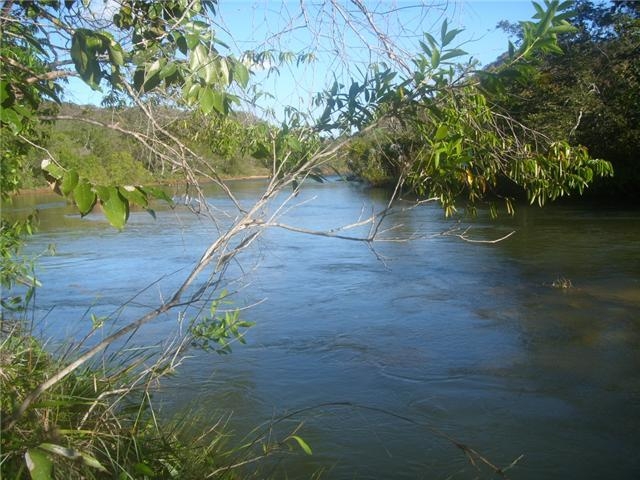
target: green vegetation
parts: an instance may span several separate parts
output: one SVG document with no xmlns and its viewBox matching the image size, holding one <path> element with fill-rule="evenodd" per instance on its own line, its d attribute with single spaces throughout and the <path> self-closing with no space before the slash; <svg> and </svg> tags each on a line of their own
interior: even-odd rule
<svg viewBox="0 0 640 480">
<path fill-rule="evenodd" d="M 22 188 L 47 186 L 41 171 L 41 160 L 52 156 L 63 169 L 76 172 L 91 183 L 111 186 L 129 184 L 175 183 L 184 182 L 184 175 L 160 156 L 144 148 L 136 138 L 126 132 L 145 131 L 148 126 L 137 109 L 124 107 L 116 109 L 91 106 L 80 106 L 66 103 L 58 105 L 46 105 L 49 110 L 56 110 L 55 116 L 44 114 L 40 118 L 55 117 L 57 121 L 42 125 L 43 140 L 38 143 L 42 149 L 30 148 L 21 163 Z M 205 116 L 199 113 L 188 113 L 175 109 L 166 108 L 156 110 L 156 117 L 168 130 L 210 163 L 224 177 L 263 176 L 269 172 L 261 161 L 251 156 L 251 139 L 248 134 L 255 131 L 261 122 L 247 115 Z M 117 130 L 104 125 L 117 126 Z"/>
<path fill-rule="evenodd" d="M 614 177 L 595 180 L 592 190 L 593 196 L 601 199 L 639 202 L 640 170 L 637 153 L 640 149 L 640 63 L 638 59 L 638 37 L 640 33 L 640 3 L 619 1 L 608 4 L 577 0 L 568 19 L 577 29 L 559 36 L 559 47 L 564 51 L 562 55 L 539 54 L 535 58 L 533 76 L 526 82 L 510 82 L 497 96 L 498 104 L 516 119 L 526 125 L 554 138 L 565 138 L 573 145 L 584 145 L 594 157 L 609 160 L 616 173 Z M 523 31 L 519 26 L 504 24 L 505 28 L 521 39 Z"/>
<path fill-rule="evenodd" d="M 587 186 L 598 179 L 597 195 L 625 199 L 637 194 L 639 187 L 635 154 L 637 150 L 639 102 L 637 52 L 638 4 L 619 2 L 614 6 L 595 6 L 584 0 L 576 8 L 552 17 L 542 6 L 537 6 L 540 23 L 524 22 L 510 28 L 518 32 L 518 40 L 500 60 L 483 72 L 470 65 L 447 70 L 438 67 L 443 61 L 460 55 L 459 49 L 447 47 L 456 34 L 443 28 L 440 40 L 427 35 L 422 45 L 423 53 L 413 60 L 417 67 L 412 78 L 398 83 L 418 86 L 424 77 L 437 83 L 405 91 L 405 97 L 422 100 L 394 113 L 395 119 L 350 144 L 347 154 L 351 167 L 357 175 L 374 184 L 394 184 L 399 177 L 406 176 L 406 185 L 421 195 L 438 197 L 449 214 L 455 209 L 455 200 L 464 197 L 470 210 L 483 198 L 505 198 L 507 210 L 512 210 L 509 195 L 526 195 L 529 201 L 540 204 L 576 192 L 582 194 Z M 619 171 L 614 180 L 606 179 L 612 175 L 611 163 Z M 608 163 L 591 159 L 604 158 Z M 578 24 L 574 29 L 567 21 Z"/>
<path fill-rule="evenodd" d="M 453 44 L 459 32 L 444 22 L 437 38 L 427 32 L 410 66 L 402 63 L 390 52 L 386 62 L 378 61 L 347 85 L 336 81 L 315 98 L 316 117 L 287 107 L 283 124 L 276 126 L 241 112 L 259 92 L 251 68 L 267 58 L 290 64 L 314 61 L 313 52 L 243 52 L 241 58 L 216 37 L 212 27 L 218 10 L 215 0 L 123 0 L 108 19 L 94 20 L 85 2 L 44 0 L 24 2 L 4 0 L 1 10 L 0 133 L 4 150 L 2 162 L 2 196 L 8 200 L 37 171 L 84 216 L 97 205 L 115 228 L 124 228 L 134 205 L 152 212 L 154 200 L 172 201 L 153 183 L 179 180 L 205 200 L 198 186 L 201 179 L 217 183 L 237 210 L 218 224 L 214 210 L 206 211 L 219 232 L 171 296 L 93 345 L 81 345 L 70 355 L 48 353 L 23 323 L 35 283 L 27 260 L 19 258 L 23 235 L 33 224 L 2 222 L 3 291 L 1 368 L 2 392 L 2 474 L 14 478 L 201 478 L 203 473 L 234 478 L 236 464 L 250 463 L 291 443 L 310 454 L 310 448 L 294 430 L 277 442 L 254 440 L 236 456 L 220 450 L 222 436 L 215 427 L 201 436 L 184 439 L 155 418 L 150 401 L 153 384 L 173 369 L 189 346 L 228 353 L 230 341 L 241 341 L 247 324 L 234 312 L 220 312 L 225 271 L 281 213 L 307 179 L 323 181 L 323 171 L 345 160 L 354 173 L 376 184 L 395 183 L 389 206 L 402 189 L 439 200 L 447 215 L 455 212 L 461 198 L 471 210 L 500 194 L 499 182 L 511 181 L 525 191 L 530 201 L 540 203 L 583 190 L 596 178 L 612 174 L 609 162 L 592 158 L 584 147 L 559 131 L 540 133 L 520 122 L 530 118 L 522 110 L 514 119 L 499 104 L 516 85 L 531 85 L 542 60 L 559 53 L 558 37 L 575 31 L 568 22 L 570 2 L 546 1 L 533 21 L 521 23 L 522 38 L 497 67 L 484 71 L 454 62 L 465 53 Z M 159 316 L 177 310 L 178 319 L 185 318 L 194 308 L 198 313 L 175 343 L 162 349 L 149 348 L 146 355 L 96 361 L 107 347 L 123 340 Z M 79 107 L 61 103 L 58 97 L 68 76 L 78 76 L 93 88 L 108 88 L 104 108 Z M 222 179 L 223 175 L 269 174 L 264 192 L 251 207 L 241 206 Z M 370 217 L 371 235 L 365 238 L 342 237 L 333 230 L 324 235 L 373 242 L 385 214 Z M 370 19 L 365 6 L 356 1 L 360 14 Z M 504 199 L 507 210 L 512 211 L 511 198 Z M 253 446 L 262 445 L 262 454 L 253 453 Z M 102 319 L 94 318 L 96 332 Z"/>
<path fill-rule="evenodd" d="M 118 478 L 165 478 L 200 479 L 205 471 L 212 478 L 243 478 L 241 465 L 297 447 L 309 452 L 309 446 L 292 431 L 280 437 L 263 438 L 259 430 L 241 447 L 229 446 L 229 433 L 225 428 L 223 420 L 202 430 L 202 424 L 208 424 L 210 414 L 195 410 L 174 421 L 159 420 L 153 408 L 153 387 L 162 377 L 175 373 L 176 350 L 172 349 L 161 350 L 161 346 L 150 346 L 144 351 L 137 350 L 133 354 L 122 351 L 105 364 L 88 365 L 61 379 L 50 389 L 43 393 L 17 426 L 3 431 L 0 458 L 3 478 L 21 479 Z M 16 402 L 35 391 L 45 381 L 58 374 L 68 360 L 64 354 L 55 355 L 44 349 L 40 341 L 32 336 L 19 324 L 4 321 L 1 341 L 0 404 L 3 414 L 3 422 L 7 422 L 7 414 L 17 407 Z M 226 341 L 220 348 L 228 349 Z"/>
</svg>

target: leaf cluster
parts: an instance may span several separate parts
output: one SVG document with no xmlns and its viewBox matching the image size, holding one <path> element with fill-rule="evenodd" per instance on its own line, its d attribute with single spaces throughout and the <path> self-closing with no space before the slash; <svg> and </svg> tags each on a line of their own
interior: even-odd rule
<svg viewBox="0 0 640 480">
<path fill-rule="evenodd" d="M 389 83 L 380 82 L 379 72 L 373 71 L 370 86 L 384 85 L 382 89 L 364 96 L 353 95 L 343 104 L 366 102 L 367 98 L 376 100 L 361 104 L 356 110 L 372 110 L 376 112 L 376 137 L 371 137 L 368 127 L 352 117 L 348 108 L 336 108 L 324 117 L 336 117 L 343 129 L 354 128 L 363 132 L 363 138 L 377 154 L 356 157 L 352 162 L 360 173 L 367 172 L 367 159 L 374 159 L 383 165 L 372 170 L 403 181 L 405 186 L 422 196 L 438 198 L 448 216 L 456 211 L 456 203 L 461 197 L 465 200 L 468 211 L 473 212 L 477 204 L 492 194 L 500 195 L 499 185 L 506 181 L 515 183 L 526 192 L 529 201 L 540 204 L 574 192 L 580 193 L 595 177 L 609 175 L 613 172 L 609 163 L 591 158 L 584 147 L 571 145 L 566 138 L 554 138 L 539 134 L 496 109 L 495 102 L 514 81 L 522 84 L 530 82 L 537 76 L 536 59 L 540 56 L 559 52 L 558 35 L 575 30 L 568 23 L 567 2 L 547 1 L 544 7 L 536 4 L 535 21 L 522 23 L 523 40 L 517 49 L 512 45 L 504 63 L 487 71 L 474 70 L 472 64 L 461 70 L 445 63 L 465 52 L 450 46 L 460 31 L 448 29 L 447 21 L 443 23 L 439 40 L 427 33 L 421 45 L 422 52 L 414 59 L 415 70 L 409 75 Z M 511 198 L 504 198 L 507 212 L 513 212 Z M 386 133 L 388 141 L 381 141 L 380 127 Z M 360 147 L 360 151 L 369 152 L 367 148 Z M 385 71 L 383 79 L 390 78 Z M 340 107 L 328 102 L 327 106 Z"/>
<path fill-rule="evenodd" d="M 116 186 L 95 184 L 80 176 L 76 170 L 72 169 L 67 170 L 50 160 L 46 159 L 42 161 L 42 167 L 52 188 L 60 194 L 73 202 L 82 216 L 88 215 L 98 203 L 107 220 L 116 228 L 123 228 L 129 217 L 131 206 L 136 205 L 145 210 L 151 215 L 155 217 L 155 212 L 150 206 L 150 199 L 160 199 L 172 206 L 173 200 L 161 188 L 146 186 Z"/>
<path fill-rule="evenodd" d="M 254 323 L 240 319 L 240 314 L 239 310 L 227 311 L 220 312 L 221 306 L 229 301 L 225 300 L 228 296 L 227 291 L 222 291 L 219 297 L 211 303 L 208 315 L 197 319 L 191 322 L 189 326 L 189 333 L 191 340 L 191 345 L 205 351 L 214 351 L 219 354 L 226 354 L 231 353 L 231 344 L 236 341 L 243 344 L 246 342 L 244 338 L 246 329 L 254 325 Z"/>
<path fill-rule="evenodd" d="M 500 106 L 518 121 L 551 137 L 568 139 L 572 145 L 584 145 L 592 155 L 609 161 L 615 169 L 616 177 L 596 181 L 592 190 L 601 199 L 638 200 L 640 176 L 636 167 L 636 153 L 639 147 L 640 103 L 640 69 L 637 59 L 637 41 L 640 15 L 635 4 L 601 5 L 586 0 L 574 2 L 570 19 L 578 29 L 559 37 L 559 43 L 564 51 L 562 56 L 543 53 L 537 56 L 538 72 L 535 82 L 509 84 L 498 101 Z"/>
</svg>

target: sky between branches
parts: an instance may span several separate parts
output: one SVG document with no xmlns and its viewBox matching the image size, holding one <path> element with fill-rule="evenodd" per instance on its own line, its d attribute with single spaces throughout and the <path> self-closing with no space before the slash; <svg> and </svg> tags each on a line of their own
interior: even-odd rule
<svg viewBox="0 0 640 480">
<path fill-rule="evenodd" d="M 275 1 L 221 0 L 215 21 L 216 35 L 230 47 L 229 52 L 221 48 L 222 53 L 233 53 L 238 57 L 244 50 L 268 48 L 289 50 L 297 54 L 314 50 L 318 60 L 309 64 L 282 68 L 279 74 L 267 77 L 266 72 L 256 72 L 256 80 L 260 82 L 263 89 L 273 94 L 275 99 L 264 98 L 260 104 L 262 108 L 273 110 L 276 119 L 282 119 L 283 105 L 291 105 L 304 110 L 309 109 L 312 96 L 335 79 L 348 85 L 351 77 L 357 77 L 359 70 L 384 56 L 383 52 L 369 51 L 364 48 L 364 43 L 376 44 L 371 37 L 366 36 L 367 23 L 346 25 L 345 18 L 357 8 L 347 0 L 321 1 Z M 491 62 L 506 50 L 508 35 L 495 27 L 500 20 L 518 21 L 530 19 L 536 11 L 529 0 L 506 0 L 430 1 L 419 7 L 416 0 L 364 0 L 363 5 L 374 14 L 372 19 L 379 30 L 393 40 L 399 56 L 408 59 L 420 50 L 418 41 L 423 39 L 422 32 L 428 31 L 438 38 L 442 22 L 447 18 L 450 29 L 465 29 L 454 42 L 483 65 Z M 103 94 L 92 90 L 79 79 L 70 79 L 68 92 L 62 99 L 74 103 L 99 105 Z M 104 3 L 94 0 L 93 9 L 109 15 L 109 0 Z"/>
</svg>

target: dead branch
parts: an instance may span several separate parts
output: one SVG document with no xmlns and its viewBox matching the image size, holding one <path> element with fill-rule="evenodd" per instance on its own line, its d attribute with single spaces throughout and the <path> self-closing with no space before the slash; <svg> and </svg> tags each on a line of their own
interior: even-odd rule
<svg viewBox="0 0 640 480">
<path fill-rule="evenodd" d="M 505 235 L 496 239 L 488 240 L 484 240 L 469 238 L 468 233 L 471 227 L 467 227 L 460 233 L 461 227 L 455 227 L 451 229 L 442 233 L 441 236 L 452 236 L 457 237 L 469 243 L 486 244 L 495 244 L 503 241 L 515 234 L 517 232 L 512 231 Z"/>
</svg>

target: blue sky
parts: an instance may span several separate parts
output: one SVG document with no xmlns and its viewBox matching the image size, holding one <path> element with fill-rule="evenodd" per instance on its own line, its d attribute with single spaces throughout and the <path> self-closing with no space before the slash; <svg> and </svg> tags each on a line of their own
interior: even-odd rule
<svg viewBox="0 0 640 480">
<path fill-rule="evenodd" d="M 463 43 L 462 48 L 483 64 L 491 62 L 506 49 L 508 39 L 505 33 L 496 29 L 496 24 L 501 20 L 529 20 L 535 11 L 529 0 L 487 1 L 481 0 L 449 1 L 443 15 L 441 9 L 434 9 L 422 14 L 410 8 L 413 0 L 366 0 L 365 4 L 372 8 L 399 9 L 397 22 L 384 25 L 386 16 L 379 20 L 392 36 L 400 29 L 408 35 L 402 46 L 409 52 L 418 50 L 417 33 L 427 30 L 438 37 L 440 26 L 446 15 L 450 28 L 463 28 L 464 32 L 457 39 Z M 280 117 L 283 104 L 290 104 L 301 107 L 308 104 L 311 96 L 336 75 L 350 75 L 348 68 L 367 61 L 358 45 L 357 33 L 350 34 L 330 29 L 329 22 L 320 22 L 321 12 L 314 10 L 314 2 L 304 2 L 310 21 L 316 29 L 314 35 L 303 29 L 297 29 L 283 39 L 273 39 L 266 45 L 300 51 L 312 44 L 319 49 L 319 61 L 301 68 L 283 69 L 279 75 L 265 81 L 262 87 L 275 94 L 277 98 L 265 104 L 276 111 L 276 116 Z M 296 25 L 295 21 L 300 20 L 300 1 L 279 2 L 267 0 L 258 1 L 221 0 L 220 5 L 220 22 L 217 26 L 217 34 L 229 44 L 233 52 L 263 46 L 268 33 Z M 77 79 L 72 79 L 65 100 L 83 104 L 98 104 L 102 96 Z M 330 51 L 335 43 L 344 43 L 344 50 L 340 52 Z M 350 2 L 342 1 L 342 5 L 348 6 Z"/>
</svg>

